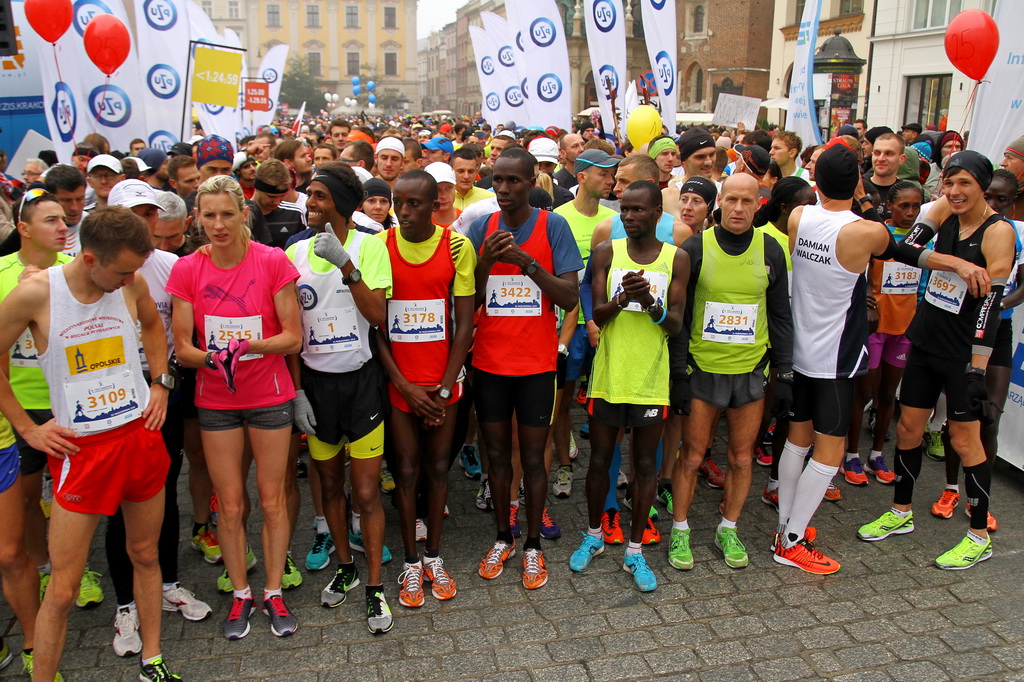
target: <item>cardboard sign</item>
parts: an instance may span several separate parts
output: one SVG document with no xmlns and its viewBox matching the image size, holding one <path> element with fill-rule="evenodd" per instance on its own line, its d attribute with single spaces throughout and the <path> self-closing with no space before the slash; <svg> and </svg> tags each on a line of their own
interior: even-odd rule
<svg viewBox="0 0 1024 682">
<path fill-rule="evenodd" d="M 714 113 L 712 124 L 730 127 L 737 127 L 739 123 L 743 123 L 746 128 L 750 130 L 756 128 L 758 111 L 761 105 L 761 98 L 748 97 L 722 93 L 718 98 Z"/>
<path fill-rule="evenodd" d="M 270 83 L 259 81 L 250 81 L 244 83 L 244 90 L 245 96 L 243 109 L 253 111 L 270 111 L 272 107 L 269 94 L 270 88 Z"/>
<path fill-rule="evenodd" d="M 194 74 L 192 80 L 192 102 L 229 107 L 237 107 L 242 65 L 243 52 L 220 50 L 198 46 L 194 49 Z"/>
</svg>

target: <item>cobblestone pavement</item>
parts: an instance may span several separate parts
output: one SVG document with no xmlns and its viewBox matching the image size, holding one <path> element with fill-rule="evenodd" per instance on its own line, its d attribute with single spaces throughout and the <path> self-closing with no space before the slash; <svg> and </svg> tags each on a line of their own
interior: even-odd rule
<svg viewBox="0 0 1024 682">
<path fill-rule="evenodd" d="M 229 643 L 219 633 L 229 600 L 216 592 L 214 582 L 221 569 L 208 566 L 182 542 L 181 581 L 214 607 L 212 618 L 194 624 L 165 613 L 163 654 L 186 680 L 280 679 L 297 681 L 477 678 L 511 680 L 600 680 L 663 677 L 690 680 L 1024 680 L 1024 592 L 1021 523 L 1024 474 L 999 462 L 993 480 L 993 511 L 1000 523 L 993 559 L 969 571 L 953 572 L 936 569 L 931 561 L 961 538 L 968 521 L 961 510 L 949 521 L 930 516 L 928 509 L 941 487 L 942 465 L 926 459 L 918 490 L 917 531 L 871 545 L 855 539 L 856 527 L 883 512 L 891 501 L 891 489 L 874 483 L 857 489 L 836 478 L 844 497 L 837 503 L 824 502 L 816 520 L 820 547 L 843 563 L 835 576 L 815 577 L 774 563 L 768 550 L 775 512 L 758 500 L 767 472 L 756 466 L 753 490 L 738 527 L 752 557 L 749 568 L 729 570 L 713 543 L 721 493 L 700 485 L 690 517 L 696 566 L 686 574 L 669 567 L 666 556 L 670 521 L 664 510 L 658 524 L 667 539 L 645 552 L 660 584 L 654 593 L 639 594 L 621 565 L 621 547 L 610 548 L 583 574 L 572 574 L 567 563 L 585 525 L 584 477 L 589 456 L 587 442 L 581 440 L 572 496 L 565 500 L 549 499 L 550 512 L 562 528 L 562 539 L 543 543 L 551 577 L 547 586 L 529 593 L 521 586 L 519 556 L 497 581 L 485 581 L 476 574 L 477 563 L 494 538 L 493 521 L 473 506 L 476 486 L 455 463 L 442 554 L 460 589 L 456 599 L 441 604 L 428 595 L 425 607 L 411 611 L 396 604 L 401 555 L 394 511 L 387 502 L 388 542 L 397 557 L 385 570 L 387 594 L 397 619 L 392 633 L 374 638 L 366 629 L 361 587 L 337 610 L 319 607 L 318 594 L 331 575 L 304 571 L 305 583 L 285 596 L 302 623 L 294 637 L 274 638 L 262 614 L 253 615 L 253 632 L 243 640 Z M 107 596 L 100 608 L 73 611 L 62 669 L 68 682 L 137 679 L 138 659 L 120 660 L 112 654 L 113 590 L 104 577 Z M 312 537 L 307 487 L 303 484 L 304 507 L 293 547 L 300 567 Z M 94 543 L 92 566 L 101 572 L 105 563 L 100 541 Z M 190 522 L 182 474 L 183 527 Z M 14 651 L 21 643 L 16 624 L 9 640 Z M 719 463 L 724 460 L 723 440 L 714 447 Z M 2 679 L 17 677 L 18 665 L 3 672 Z M 252 585 L 261 586 L 261 567 L 256 567 Z"/>
</svg>

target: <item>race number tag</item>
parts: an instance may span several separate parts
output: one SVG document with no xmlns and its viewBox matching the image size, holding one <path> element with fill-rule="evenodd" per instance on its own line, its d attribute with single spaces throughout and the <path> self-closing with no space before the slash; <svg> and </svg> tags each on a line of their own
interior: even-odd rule
<svg viewBox="0 0 1024 682">
<path fill-rule="evenodd" d="M 392 342 L 409 343 L 417 343 L 443 341 L 446 337 L 445 301 L 441 299 L 421 300 L 393 300 L 388 303 L 388 317 L 391 322 L 388 332 L 389 338 Z"/>
<path fill-rule="evenodd" d="M 222 350 L 227 350 L 228 344 L 232 338 L 253 341 L 262 339 L 262 316 L 258 315 L 242 317 L 225 317 L 205 315 L 205 325 L 207 350 L 211 352 Z M 260 354 L 247 354 L 240 359 L 245 361 L 264 357 Z"/>
<path fill-rule="evenodd" d="M 885 261 L 884 264 L 881 289 L 882 294 L 908 295 L 917 293 L 921 277 L 921 269 L 894 261 Z"/>
<path fill-rule="evenodd" d="M 959 313 L 963 304 L 967 291 L 966 283 L 956 273 L 933 271 L 926 290 L 925 297 L 926 301 L 939 308 L 955 314 Z"/>
<path fill-rule="evenodd" d="M 488 277 L 486 295 L 485 313 L 490 316 L 538 316 L 542 315 L 541 304 L 541 291 L 531 278 L 524 275 L 508 274 L 510 275 L 492 275 Z"/>
<path fill-rule="evenodd" d="M 81 434 L 107 430 L 137 419 L 142 413 L 145 406 L 141 404 L 143 397 L 136 395 L 132 370 L 125 370 L 101 378 L 89 379 L 82 377 L 69 379 L 65 387 L 64 395 L 74 430 Z"/>
<path fill-rule="evenodd" d="M 16 367 L 39 367 L 36 348 L 33 337 L 30 331 L 26 328 L 19 337 L 10 351 L 10 365 Z"/>
<path fill-rule="evenodd" d="M 327 309 L 316 311 L 303 311 L 302 318 L 305 334 L 305 351 L 314 354 L 327 354 L 361 349 L 362 345 L 357 329 L 355 308 L 350 306 L 343 308 Z"/>
<path fill-rule="evenodd" d="M 703 320 L 703 329 L 702 336 L 703 340 L 721 343 L 744 344 L 755 344 L 755 331 L 759 306 L 755 304 L 729 304 L 710 301 L 706 301 Z"/>
<path fill-rule="evenodd" d="M 669 280 L 668 273 L 644 271 L 644 278 L 650 283 L 650 292 L 654 299 L 656 305 L 664 306 Z M 609 300 L 615 299 L 623 290 L 621 283 L 623 278 L 631 270 L 617 268 L 611 270 L 611 295 Z M 638 301 L 631 301 L 622 309 L 637 312 L 644 312 Z"/>
</svg>

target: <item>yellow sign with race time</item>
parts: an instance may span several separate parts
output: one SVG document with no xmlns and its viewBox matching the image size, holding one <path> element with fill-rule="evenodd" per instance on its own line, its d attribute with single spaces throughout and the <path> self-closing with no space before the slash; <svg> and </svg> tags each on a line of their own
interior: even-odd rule
<svg viewBox="0 0 1024 682">
<path fill-rule="evenodd" d="M 194 51 L 194 70 L 192 80 L 192 102 L 229 107 L 238 107 L 243 53 L 234 51 L 229 51 L 197 46 Z"/>
</svg>

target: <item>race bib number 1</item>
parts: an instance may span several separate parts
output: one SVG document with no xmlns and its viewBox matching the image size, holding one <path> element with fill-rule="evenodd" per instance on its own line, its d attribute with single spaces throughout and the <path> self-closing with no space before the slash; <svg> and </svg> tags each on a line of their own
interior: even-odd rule
<svg viewBox="0 0 1024 682">
<path fill-rule="evenodd" d="M 956 273 L 933 271 L 925 293 L 925 300 L 931 304 L 941 309 L 956 314 L 960 313 L 967 291 L 966 283 Z"/>
<path fill-rule="evenodd" d="M 755 333 L 758 311 L 758 304 L 728 304 L 710 301 L 706 301 L 705 306 L 702 336 L 703 340 L 722 343 L 745 344 L 754 344 L 756 339 Z"/>
<path fill-rule="evenodd" d="M 306 332 L 305 341 L 305 348 L 307 352 L 315 354 L 327 354 L 360 349 L 362 346 L 357 329 L 355 308 L 350 306 L 343 308 L 304 312 L 302 317 Z"/>
<path fill-rule="evenodd" d="M 542 315 L 541 302 L 541 290 L 527 275 L 509 275 L 493 275 L 488 277 L 487 286 L 485 311 L 488 316 L 538 316 Z"/>
<path fill-rule="evenodd" d="M 206 342 L 208 351 L 213 352 L 221 350 L 227 350 L 228 344 L 232 338 L 253 341 L 262 339 L 262 316 L 258 315 L 242 317 L 225 317 L 205 315 Z M 260 354 L 247 354 L 240 359 L 245 361 L 264 357 Z"/>
<path fill-rule="evenodd" d="M 390 300 L 388 306 L 388 317 L 391 323 L 388 329 L 388 335 L 391 342 L 408 343 L 420 343 L 446 340 L 446 332 L 445 301 L 440 299 L 422 301 L 404 300 Z"/>
</svg>

